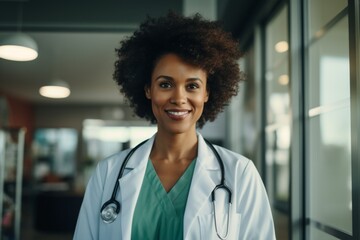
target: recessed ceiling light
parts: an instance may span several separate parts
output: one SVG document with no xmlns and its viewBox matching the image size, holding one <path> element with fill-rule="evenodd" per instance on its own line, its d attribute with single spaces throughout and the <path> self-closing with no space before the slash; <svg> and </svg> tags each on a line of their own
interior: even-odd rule
<svg viewBox="0 0 360 240">
<path fill-rule="evenodd" d="M 288 51 L 288 43 L 285 41 L 281 41 L 275 44 L 275 50 L 280 53 L 282 53 Z"/>
</svg>

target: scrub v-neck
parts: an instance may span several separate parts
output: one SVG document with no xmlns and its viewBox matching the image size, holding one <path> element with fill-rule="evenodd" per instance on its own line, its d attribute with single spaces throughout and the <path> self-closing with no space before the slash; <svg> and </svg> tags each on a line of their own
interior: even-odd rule
<svg viewBox="0 0 360 240">
<path fill-rule="evenodd" d="M 133 218 L 131 239 L 135 240 L 139 239 L 144 240 L 161 239 L 165 240 L 170 239 L 183 239 L 183 219 L 188 195 L 190 187 L 196 160 L 192 161 L 183 174 L 169 192 L 166 192 L 155 170 L 151 160 L 149 160 L 146 169 L 145 175 L 137 202 Z"/>
</svg>

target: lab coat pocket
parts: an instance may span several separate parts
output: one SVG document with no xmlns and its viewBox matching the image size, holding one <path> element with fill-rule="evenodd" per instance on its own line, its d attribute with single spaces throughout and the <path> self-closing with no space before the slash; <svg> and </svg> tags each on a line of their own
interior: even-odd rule
<svg viewBox="0 0 360 240">
<path fill-rule="evenodd" d="M 228 213 L 220 212 L 216 214 L 216 227 L 215 224 L 215 217 L 214 213 L 209 214 L 201 216 L 199 216 L 200 234 L 200 239 L 209 240 L 216 240 L 220 239 L 218 235 L 225 237 L 228 231 L 228 235 L 227 239 L 237 239 L 240 231 L 241 225 L 241 214 L 234 212 L 230 214 L 229 222 L 228 219 Z M 227 227 L 228 222 L 230 224 L 227 230 Z"/>
</svg>

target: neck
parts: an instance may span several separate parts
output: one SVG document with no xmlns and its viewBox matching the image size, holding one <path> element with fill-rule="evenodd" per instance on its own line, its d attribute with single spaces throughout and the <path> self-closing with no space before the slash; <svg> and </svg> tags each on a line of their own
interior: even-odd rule
<svg viewBox="0 0 360 240">
<path fill-rule="evenodd" d="M 197 152 L 197 145 L 198 141 L 196 131 L 192 131 L 194 132 L 179 134 L 166 134 L 159 132 L 156 135 L 154 145 L 150 156 L 151 158 L 162 159 L 170 161 L 189 161 L 193 160 L 196 156 Z"/>
</svg>

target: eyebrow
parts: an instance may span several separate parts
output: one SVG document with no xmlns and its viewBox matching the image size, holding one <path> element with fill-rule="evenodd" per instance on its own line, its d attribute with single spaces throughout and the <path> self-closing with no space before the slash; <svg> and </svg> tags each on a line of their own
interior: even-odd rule
<svg viewBox="0 0 360 240">
<path fill-rule="evenodd" d="M 156 81 L 161 79 L 163 78 L 167 80 L 173 80 L 173 77 L 165 75 L 161 75 L 155 78 Z M 201 78 L 195 77 L 191 77 L 186 80 L 187 82 L 190 81 L 199 81 L 203 83 L 203 80 Z"/>
</svg>

